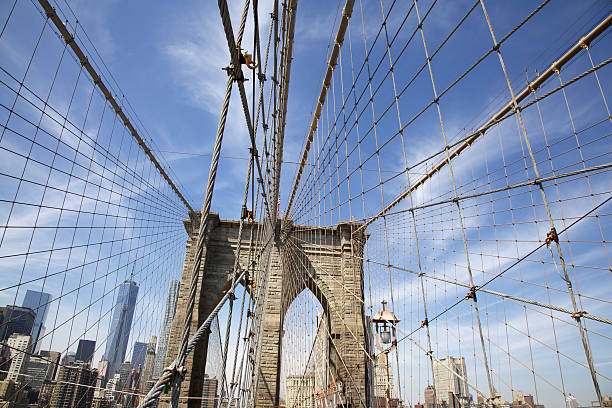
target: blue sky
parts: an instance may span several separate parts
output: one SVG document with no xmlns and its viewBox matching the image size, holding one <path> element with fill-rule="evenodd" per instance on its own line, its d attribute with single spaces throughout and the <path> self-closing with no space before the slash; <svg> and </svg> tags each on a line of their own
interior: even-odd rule
<svg viewBox="0 0 612 408">
<path fill-rule="evenodd" d="M 226 75 L 221 69 L 229 63 L 227 48 L 216 4 L 196 1 L 168 2 L 70 1 L 70 6 L 100 57 L 111 84 L 145 136 L 195 209 L 202 205 Z M 405 175 L 377 188 L 378 176 L 391 176 L 437 151 L 436 156 L 410 170 L 411 181 L 441 160 L 442 136 L 438 114 L 434 107 L 415 117 L 433 98 L 428 69 L 418 74 L 399 102 L 403 124 L 415 116 L 402 137 L 390 137 L 399 130 L 386 46 L 376 34 L 382 20 L 379 2 L 357 2 L 309 160 L 291 215 L 300 223 L 327 225 L 374 215 L 407 186 Z M 497 273 L 542 240 L 548 230 L 539 192 L 525 187 L 511 197 L 506 192 L 464 203 L 464 219 L 476 284 L 486 281 L 485 272 Z M 298 162 L 319 91 L 330 38 L 334 36 L 342 3 L 317 1 L 299 3 L 298 8 L 284 154 L 285 162 Z M 515 91 L 548 66 L 609 12 L 609 2 L 552 1 L 502 46 L 504 61 Z M 510 118 L 491 131 L 453 166 L 459 195 L 501 187 L 533 177 L 516 121 Z M 454 142 L 482 124 L 510 98 L 496 54 L 490 55 L 441 99 L 440 106 L 448 143 Z M 499 302 L 499 298 L 483 294 L 486 311 L 496 388 L 509 400 L 512 389 L 535 393 L 524 365 L 533 353 L 524 333 L 505 334 L 503 321 L 522 329 L 524 309 Z M 596 299 L 583 298 L 585 311 L 601 316 L 610 316 L 606 289 L 610 284 L 609 260 L 601 243 L 611 222 L 604 216 L 573 227 L 563 250 L 571 253 L 571 272 L 581 293 Z M 551 162 L 560 173 L 577 169 L 581 164 L 563 95 L 558 93 L 540 103 L 543 126 L 535 106 L 524 112 L 525 125 L 543 175 L 551 175 Z M 466 259 L 455 210 L 448 204 L 419 212 L 416 219 L 425 271 L 463 282 L 467 281 Z M 150 311 L 156 318 L 136 320 L 131 342 L 147 340 L 161 318 L 168 279 L 180 276 L 182 260 L 181 206 L 164 187 L 157 187 L 169 194 L 158 202 L 172 202 L 175 208 L 168 217 L 169 231 L 159 252 L 176 247 L 176 252 L 166 258 L 166 271 L 142 260 L 126 260 L 133 270 L 139 261 L 143 272 L 141 313 Z M 230 110 L 212 208 L 224 218 L 238 218 L 250 142 L 235 91 Z M 591 75 L 566 91 L 587 166 L 610 162 L 610 127 L 597 83 Z M 440 93 L 493 45 L 480 4 L 474 10 L 431 62 L 437 88 Z M 490 289 L 570 307 L 563 286 L 544 250 L 532 256 L 543 264 L 527 263 L 492 284 Z M 368 259 L 413 270 L 417 268 L 411 218 L 405 213 L 387 217 L 387 236 L 381 219 L 369 227 Z M 366 277 L 375 284 L 366 288 L 374 308 L 382 298 L 389 299 L 392 285 L 404 331 L 411 331 L 422 320 L 417 281 L 412 275 L 371 264 Z M 605 172 L 589 179 L 594 196 L 589 196 L 583 179 L 546 187 L 554 218 L 565 225 L 608 197 L 610 182 Z M 0 43 L 2 67 L 19 76 L 43 21 L 31 4 L 20 1 Z M 402 26 L 407 7 L 398 1 L 387 21 L 389 33 L 399 32 L 389 50 L 393 59 L 402 53 L 393 72 L 401 89 L 425 63 L 420 32 L 410 39 L 417 22 L 414 11 Z M 486 390 L 484 372 L 475 368 L 472 342 L 474 313 L 463 304 L 442 323 L 436 323 L 437 354 L 465 354 L 471 379 Z M 371 104 L 365 73 L 356 81 L 357 95 L 367 95 L 358 103 L 359 125 L 353 128 L 355 112 L 350 112 L 348 143 L 339 142 L 328 158 L 327 134 L 343 139 L 342 118 L 334 128 L 334 119 L 353 108 L 342 110 L 342 91 L 351 102 L 351 56 L 356 72 L 364 60 L 364 38 L 371 50 L 372 90 L 381 85 Z M 459 1 L 435 4 L 423 27 L 430 55 L 474 3 Z M 405 340 L 400 349 L 404 359 L 396 368 L 402 380 L 403 399 L 417 402 L 429 380 L 419 371 L 426 367 L 423 354 Z M 538 5 L 528 1 L 503 2 L 485 2 L 498 41 Z M 35 89 L 47 88 L 52 74 L 45 61 L 57 60 L 62 44 L 46 34 L 43 40 L 55 48 L 43 48 L 27 83 Z M 564 360 L 566 389 L 584 403 L 594 397 L 586 369 Z M 453 197 L 448 172 L 442 172 L 414 194 L 415 205 Z M 612 377 L 608 326 L 589 322 L 603 335 L 590 337 L 598 366 L 608 378 Z M 453 285 L 428 282 L 427 291 L 433 297 L 431 315 L 464 295 Z M 584 357 L 576 330 L 569 323 L 559 329 L 559 350 L 583 363 Z M 78 70 L 75 64 L 60 77 L 51 102 L 64 112 Z M 535 371 L 557 388 L 560 382 L 548 350 L 543 345 Z M 552 345 L 550 318 L 529 312 L 533 337 Z M 285 163 L 281 183 L 281 209 L 286 207 L 297 165 Z M 584 52 L 561 72 L 565 81 L 591 67 Z M 559 392 L 539 378 L 540 400 L 548 406 L 560 404 Z M 606 35 L 590 49 L 595 65 L 609 57 L 610 40 Z M 260 1 L 261 37 L 267 35 L 271 1 Z M 316 307 L 306 298 L 297 306 L 310 320 L 309 328 L 316 327 Z M 78 91 L 73 114 L 82 119 L 89 96 L 85 89 Z M 509 353 L 520 361 L 511 362 L 496 345 L 509 337 L 516 347 Z M 610 66 L 598 71 L 605 98 L 609 101 Z M 230 5 L 234 27 L 243 5 L 233 0 Z M 112 277 L 118 281 L 131 274 L 127 265 Z M 0 4 L 0 15 L 4 22 L 12 2 Z M 76 22 L 63 0 L 57 4 L 69 16 L 69 26 Z M 610 381 L 600 377 L 602 392 L 612 392 Z M 248 25 L 244 48 L 250 50 L 253 38 Z M 121 146 L 115 145 L 118 157 L 134 157 Z M 48 236 L 35 237 L 41 248 L 48 248 Z M 542 93 L 559 84 L 556 77 L 544 86 Z M 432 2 L 419 2 L 421 18 Z M 359 152 L 344 153 L 357 146 L 357 131 L 362 141 Z M 24 295 L 6 290 L 6 301 Z M 388 140 L 377 161 L 376 145 Z M 534 285 L 549 281 L 552 293 Z M 507 379 L 509 366 L 515 370 L 514 383 Z M 85 282 L 95 271 L 82 268 Z M 342 173 L 331 171 L 344 159 Z M 354 171 L 366 157 L 364 172 Z M 547 151 L 542 129 L 552 143 Z M 5 248 L 5 253 L 19 253 L 18 247 Z M 354 192 L 371 189 L 363 199 Z M 461 341 L 454 345 L 452 328 Z M 421 329 L 415 341 L 425 342 Z M 396 209 L 410 207 L 406 199 Z M 113 303 L 110 292 L 105 308 Z M 385 13 L 392 5 L 382 2 Z M 7 157 L 2 169 L 12 165 Z M 391 113 L 380 116 L 389 105 Z M 103 333 L 106 319 L 98 325 Z M 24 241 L 16 234 L 12 242 Z"/>
</svg>

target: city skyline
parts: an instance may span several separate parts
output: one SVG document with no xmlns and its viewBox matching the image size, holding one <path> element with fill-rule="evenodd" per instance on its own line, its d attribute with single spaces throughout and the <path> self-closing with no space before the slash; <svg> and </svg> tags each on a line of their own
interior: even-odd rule
<svg viewBox="0 0 612 408">
<path fill-rule="evenodd" d="M 456 358 L 449 356 L 434 360 L 434 381 L 436 385 L 436 394 L 439 403 L 449 403 L 443 396 L 450 391 L 465 402 L 472 400 L 467 384 L 467 374 L 465 368 L 465 357 Z M 88 363 L 90 368 L 93 362 L 91 358 L 87 361 L 87 356 L 95 347 L 95 340 L 79 339 L 77 351 L 69 351 L 62 356 L 62 363 L 59 365 L 60 353 L 42 350 L 35 354 L 33 350 L 22 353 L 26 358 L 13 371 L 12 379 L 17 381 L 20 376 L 29 371 L 39 376 L 52 365 L 49 361 L 50 353 L 55 353 L 50 357 L 58 360 L 57 367 L 68 366 L 78 363 Z M 155 335 L 147 343 L 134 341 L 132 348 L 132 364 L 139 359 L 134 359 L 135 354 L 138 354 L 139 345 L 142 345 L 142 350 L 145 358 L 152 354 L 150 371 L 154 367 L 154 363 L 157 359 L 156 351 L 160 347 Z M 324 344 L 328 343 L 325 314 L 319 314 L 318 321 L 318 334 L 315 339 L 315 360 L 323 361 Z M 386 363 L 380 359 L 387 354 L 382 354 L 376 359 L 375 370 L 375 378 L 373 382 L 374 396 L 380 398 L 386 396 L 382 393 L 386 388 L 386 379 L 380 380 Z M 170 284 L 166 304 L 166 313 L 172 305 L 172 296 L 178 288 L 178 280 L 175 285 Z M 317 368 L 316 363 L 314 372 L 310 372 L 305 376 L 312 377 L 312 385 L 315 389 L 317 382 L 317 372 L 325 372 Z M 527 393 L 524 398 L 522 392 L 517 392 L 518 397 L 514 401 L 532 401 L 533 397 Z M 31 309 L 8 304 L 6 308 L 13 313 L 20 310 Z M 22 337 L 28 337 L 27 347 L 33 348 L 32 336 L 20 335 Z M 141 381 L 139 387 L 142 391 L 146 385 L 147 378 L 140 377 Z M 394 400 L 394 386 L 390 385 L 390 397 Z M 123 377 L 129 373 L 121 374 L 120 384 L 124 383 Z M 505 403 L 504 399 L 498 393 L 498 401 Z M 157 377 L 151 373 L 147 376 L 149 380 Z M 390 371 L 391 384 L 393 384 L 393 370 Z M 145 366 L 143 358 L 140 370 Z M 130 286 L 136 283 L 126 281 Z M 136 365 L 131 370 L 139 370 Z M 41 380 L 32 380 L 39 384 Z M 36 330 L 33 323 L 32 331 Z M 21 340 L 20 348 L 24 347 Z M 542 407 L 536 403 L 535 407 Z M 85 360 L 80 359 L 85 355 Z M 117 304 L 123 304 L 118 300 Z M 42 359 L 38 358 L 40 353 Z M 32 367 L 27 366 L 32 363 Z M 44 325 L 44 319 L 41 324 Z M 32 321 L 31 317 L 28 322 Z M 40 292 L 30 291 L 34 293 Z"/>
<path fill-rule="evenodd" d="M 35 357 L 50 351 L 41 349 L 42 340 L 38 342 L 37 351 L 34 346 L 36 334 L 39 338 L 45 336 L 46 322 L 48 315 L 48 305 L 55 301 L 52 294 L 33 289 L 27 289 L 21 301 L 21 306 L 14 304 L 0 307 L 0 336 L 6 337 L 5 342 L 12 333 L 25 334 L 31 337 L 29 354 Z M 94 355 L 97 349 L 97 341 L 85 338 L 74 342 L 68 350 L 54 351 L 60 353 L 61 358 L 67 364 L 77 361 L 88 362 L 95 365 Z M 169 291 L 164 314 L 164 320 L 170 321 L 173 316 L 170 312 L 172 306 L 176 307 L 176 297 L 178 293 L 178 281 L 174 281 Z M 126 344 L 131 347 L 125 351 L 131 351 L 133 356 L 138 353 L 139 345 L 143 345 L 142 362 L 143 364 L 149 342 L 132 341 Z M 101 342 L 107 344 L 111 336 L 110 330 L 106 340 Z M 118 300 L 113 309 L 113 313 L 122 301 Z M 130 281 L 126 281 L 118 287 L 123 291 L 124 284 Z M 130 338 L 131 330 L 128 330 L 126 338 Z M 105 360 L 105 353 L 97 361 Z M 130 302 L 134 303 L 134 291 Z M 132 281 L 132 289 L 137 283 Z M 123 299 L 123 292 L 118 295 Z M 165 325 L 160 325 L 160 331 Z M 174 298 L 169 298 L 172 293 Z M 37 308 L 41 314 L 37 313 Z M 138 295 L 136 291 L 136 299 Z"/>
<path fill-rule="evenodd" d="M 15 357 L 20 354 L 24 357 L 16 364 L 11 365 L 9 378 L 19 383 L 19 377 L 26 375 L 32 376 L 32 384 L 38 389 L 43 381 L 51 376 L 49 370 L 78 365 L 92 369 L 92 359 L 87 357 L 95 347 L 95 340 L 80 339 L 76 352 L 68 352 L 63 355 L 62 363 L 59 365 L 60 353 L 52 351 L 40 351 L 40 357 L 36 355 L 30 356 L 26 350 L 32 346 L 31 336 L 16 334 L 11 334 L 16 341 L 19 336 L 19 346 L 15 340 L 8 345 L 16 350 Z M 466 366 L 465 357 L 457 357 L 447 356 L 442 358 L 434 360 L 434 380 L 439 403 L 449 403 L 442 395 L 450 392 L 462 400 L 464 404 L 471 402 L 472 398 L 468 391 Z M 156 377 L 152 375 L 153 364 L 156 360 L 157 338 L 154 334 L 147 343 L 142 343 L 147 361 L 140 369 L 145 371 L 145 375 L 138 378 L 140 392 L 146 392 L 146 387 L 149 380 Z M 327 323 L 323 313 L 318 315 L 318 334 L 315 339 L 315 361 L 325 361 L 324 355 L 325 345 L 328 344 L 326 327 Z M 380 359 L 387 354 L 382 353 L 377 359 L 375 366 L 375 377 L 373 381 L 375 392 L 376 404 L 380 404 L 385 397 L 381 392 L 386 390 L 386 379 L 379 381 L 382 376 L 386 362 Z M 110 388 L 106 387 L 106 393 L 114 394 L 127 386 L 133 380 L 127 380 L 138 367 L 132 367 L 127 360 L 119 365 L 131 367 L 129 372 L 117 371 L 117 383 Z M 315 389 L 318 382 L 316 378 L 317 369 L 318 364 L 315 364 L 314 371 L 308 373 L 304 376 L 289 376 L 287 384 L 294 383 L 298 380 L 301 384 L 300 388 Z M 514 401 L 524 403 L 526 407 L 544 407 L 534 403 L 533 396 L 517 391 Z M 391 379 L 390 396 L 395 405 L 399 400 L 395 399 L 392 373 L 391 369 L 390 375 Z M 499 393 L 497 401 L 501 404 L 508 404 Z M 306 403 L 309 407 L 311 402 L 308 398 Z M 425 400 L 427 404 L 427 388 L 425 394 Z M 135 349 L 140 342 L 134 342 Z M 99 375 L 103 375 L 101 371 L 95 370 Z M 58 361 L 52 364 L 49 359 Z M 434 389 L 431 385 L 428 389 Z M 169 292 L 168 297 L 173 294 Z"/>
</svg>

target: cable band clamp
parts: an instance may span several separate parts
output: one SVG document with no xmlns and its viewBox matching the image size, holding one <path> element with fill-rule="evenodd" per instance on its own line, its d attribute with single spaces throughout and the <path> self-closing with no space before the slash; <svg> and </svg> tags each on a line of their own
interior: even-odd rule
<svg viewBox="0 0 612 408">
<path fill-rule="evenodd" d="M 545 241 L 546 245 L 549 247 L 552 242 L 559 243 L 558 235 L 556 231 L 555 227 L 552 227 L 550 231 L 547 233 Z"/>
<path fill-rule="evenodd" d="M 467 295 L 466 294 L 465 299 L 473 299 L 474 301 L 478 301 L 477 300 L 476 292 L 477 288 L 476 286 L 472 286 L 469 291 Z"/>
</svg>

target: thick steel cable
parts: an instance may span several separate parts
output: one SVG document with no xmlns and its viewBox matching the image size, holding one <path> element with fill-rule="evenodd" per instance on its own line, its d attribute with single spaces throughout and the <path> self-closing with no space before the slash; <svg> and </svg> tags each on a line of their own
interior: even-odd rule
<svg viewBox="0 0 612 408">
<path fill-rule="evenodd" d="M 223 388 L 226 381 L 226 366 L 229 344 L 234 298 L 233 293 L 233 289 L 231 289 L 232 295 L 229 299 L 229 305 L 225 338 L 225 346 L 223 350 L 222 361 L 222 371 L 220 385 L 221 383 L 221 400 L 223 400 L 224 395 Z M 242 246 L 242 237 L 245 218 L 241 215 L 240 219 L 238 233 L 236 250 L 232 272 L 231 288 L 235 287 L 236 282 L 239 269 L 240 268 L 239 263 Z M 249 187 L 251 176 L 251 170 L 253 162 L 253 158 L 254 152 L 252 152 L 247 171 L 244 191 L 242 203 L 242 208 L 246 209 Z"/>
<path fill-rule="evenodd" d="M 316 109 L 310 127 L 303 153 L 289 201 L 285 214 L 288 216 L 290 212 L 303 170 L 305 165 L 318 123 L 321 112 L 326 99 L 327 91 L 329 87 L 332 75 L 336 65 L 340 49 L 344 41 L 344 37 L 348 23 L 351 17 L 354 3 L 354 0 L 347 0 L 343 9 L 342 16 L 334 42 L 334 46 L 329 60 L 326 74 L 322 86 Z"/>
<path fill-rule="evenodd" d="M 255 265 L 271 241 L 269 238 L 264 244 L 255 258 L 240 274 L 237 278 L 234 283 L 215 307 L 187 344 L 184 354 L 187 355 L 193 350 L 202 337 L 207 331 L 211 323 L 225 303 L 233 294 L 236 287 L 242 281 L 250 267 Z M 138 408 L 144 408 L 153 406 L 167 387 L 174 381 L 176 377 L 182 378 L 176 373 L 183 373 L 183 366 L 178 366 L 179 360 L 177 357 L 164 371 L 162 375 L 140 404 L 139 403 Z M 174 387 L 173 392 L 174 395 L 176 389 L 180 387 Z"/>
<path fill-rule="evenodd" d="M 177 375 L 179 367 L 182 367 L 187 356 L 193 346 L 188 349 L 189 343 L 190 328 L 197 289 L 200 269 L 210 214 L 210 210 L 219 160 L 220 153 L 224 132 L 232 89 L 233 78 L 228 76 L 225 93 L 217 133 L 211 165 L 204 204 L 201 214 L 201 219 L 196 249 L 194 257 L 194 263 L 191 269 L 192 277 L 191 287 L 184 324 L 182 345 L 179 350 L 179 354 L 172 364 L 164 370 L 164 376 L 161 377 L 156 384 L 139 406 L 144 408 L 152 405 L 159 396 L 167 384 L 173 382 L 173 396 L 178 397 L 178 389 L 180 391 L 181 375 Z M 197 341 L 201 336 L 196 336 L 192 337 Z M 210 322 L 207 318 L 208 326 Z M 158 394 L 156 389 L 160 389 Z"/>
<path fill-rule="evenodd" d="M 574 317 L 577 323 L 582 341 L 585 354 L 598 400 L 603 405 L 602 397 L 595 369 L 595 365 L 589 343 L 581 321 L 578 307 L 570 279 L 568 274 L 565 260 L 558 238 L 555 242 L 556 250 L 563 273 L 562 279 L 566 282 L 572 305 L 575 313 Z M 538 166 L 532 150 L 531 144 L 527 134 L 523 118 L 521 112 L 517 110 L 517 118 L 520 124 L 521 134 L 526 144 L 529 155 L 536 177 L 540 177 Z M 518 106 L 514 91 L 510 82 L 506 67 L 499 46 L 496 50 L 503 71 L 512 100 L 512 108 L 516 110 Z M 555 227 L 547 196 L 543 186 L 540 183 L 539 188 L 552 231 Z M 497 46 L 497 41 L 483 0 L 480 1 L 494 45 Z M 553 72 L 558 74 L 560 69 L 554 63 L 552 67 Z M 581 50 L 584 43 L 588 45 L 589 41 L 580 41 L 579 50 Z M 606 20 L 612 21 L 612 14 L 610 14 Z M 552 250 L 551 251 L 551 258 L 554 258 Z"/>
<path fill-rule="evenodd" d="M 179 354 L 170 366 L 165 369 L 163 375 L 139 406 L 144 408 L 153 404 L 157 399 L 168 383 L 173 382 L 173 396 L 178 397 L 178 391 L 180 387 L 181 377 L 178 373 L 178 368 L 182 366 L 188 354 L 194 346 L 189 347 L 190 328 L 197 289 L 199 274 L 210 215 L 210 211 L 216 178 L 219 160 L 231 95 L 233 80 L 232 74 L 227 77 L 226 88 L 221 111 L 207 186 L 205 199 L 201 214 L 201 219 L 193 265 L 191 269 L 192 275 L 191 287 L 183 331 L 183 339 L 179 350 Z M 192 337 L 198 341 L 201 335 Z"/>
<path fill-rule="evenodd" d="M 74 37 L 69 31 L 57 14 L 55 10 L 47 0 L 38 0 L 40 4 L 43 8 L 47 16 L 53 23 L 60 32 L 66 42 L 70 47 L 81 63 L 83 68 L 87 71 L 96 85 L 105 96 L 107 100 L 121 118 L 125 125 L 152 162 L 156 167 L 161 175 L 165 178 L 167 183 L 171 186 L 175 193 L 190 212 L 192 208 L 158 161 L 147 146 L 145 142 L 124 112 L 102 80 L 100 76 L 95 70 L 84 53 L 76 42 Z"/>
<path fill-rule="evenodd" d="M 173 407 L 177 405 L 182 375 L 177 375 L 182 367 L 187 356 L 197 343 L 218 311 L 213 310 L 209 317 L 189 341 L 189 330 L 194 307 L 201 262 L 209 220 L 209 216 L 220 153 L 230 100 L 233 81 L 237 80 L 242 85 L 242 73 L 238 59 L 238 51 L 235 47 L 233 33 L 231 33 L 231 41 L 227 28 L 231 29 L 231 23 L 229 19 L 229 12 L 224 14 L 223 10 L 227 11 L 227 3 L 224 9 L 219 1 L 224 26 L 234 68 L 228 77 L 217 134 L 203 209 L 201 215 L 202 219 L 200 227 L 192 272 L 193 276 L 187 312 L 185 320 L 183 341 L 177 359 L 164 371 L 165 375 L 161 377 L 139 406 L 144 408 L 153 404 L 171 379 L 173 383 L 172 400 Z M 238 34 L 238 44 L 240 44 L 244 31 L 249 4 L 249 0 L 246 0 Z M 233 291 L 234 286 L 221 301 L 221 305 Z M 244 87 L 241 87 L 241 95 L 244 91 Z M 254 142 L 254 135 L 251 130 L 252 139 Z M 257 154 L 253 150 L 253 155 Z"/>
<path fill-rule="evenodd" d="M 244 31 L 244 27 L 246 23 L 246 15 L 248 11 L 248 1 L 245 1 L 245 6 L 242 17 L 241 23 L 239 27 L 238 36 L 234 39 L 233 29 L 226 0 L 217 0 L 223 27 L 225 32 L 229 50 L 231 56 L 232 66 L 229 70 L 233 73 L 233 78 L 237 83 L 239 89 L 240 97 L 251 141 L 251 147 L 256 151 L 255 133 L 249 112 L 248 102 L 244 85 L 244 77 L 239 60 L 240 51 L 238 48 L 240 45 Z M 255 153 L 255 164 L 256 162 L 259 177 L 258 181 L 263 184 L 263 176 L 259 159 L 259 155 Z M 261 191 L 266 203 L 266 210 L 272 218 L 273 210 L 265 192 Z"/>
<path fill-rule="evenodd" d="M 253 128 L 257 129 L 259 120 L 260 112 L 262 113 L 262 120 L 264 135 L 263 145 L 266 152 L 265 143 L 266 143 L 267 129 L 265 111 L 263 105 L 263 94 L 265 77 L 267 70 L 268 60 L 273 24 L 270 24 L 265 54 L 263 71 L 262 72 L 261 61 L 258 65 L 259 93 L 258 102 L 255 114 Z M 244 357 L 248 346 L 248 338 L 249 327 L 253 319 L 247 319 L 245 327 L 242 356 L 238 374 L 238 378 L 236 378 L 236 365 L 238 360 L 240 341 L 240 337 L 236 343 L 235 354 L 234 355 L 230 388 L 230 400 L 234 398 L 235 387 L 238 387 L 238 395 L 240 395 L 242 390 L 240 389 L 246 369 L 244 369 L 245 361 Z M 251 153 L 249 160 L 252 180 L 251 184 L 252 194 L 252 208 L 253 214 L 257 214 L 257 208 L 259 192 L 259 188 L 264 185 L 258 184 L 255 190 L 255 178 L 253 157 Z M 257 55 L 261 58 L 257 2 L 256 0 L 253 3 L 253 7 L 255 38 L 254 38 Z M 248 263 L 250 264 L 253 254 L 253 243 L 254 235 L 253 226 L 251 226 L 249 245 Z M 244 307 L 245 298 L 247 291 L 243 291 L 243 298 L 241 306 L 239 326 L 237 332 L 238 336 L 240 336 Z M 250 309 L 254 306 L 253 297 L 249 297 L 249 301 L 247 307 L 247 314 L 255 313 Z M 276 19 L 272 15 L 271 20 Z"/>
<path fill-rule="evenodd" d="M 293 58 L 293 46 L 296 16 L 297 6 L 297 0 L 290 0 L 288 6 L 289 10 L 288 15 L 288 27 L 286 31 L 286 40 L 284 48 L 281 54 L 283 56 L 280 89 L 280 106 L 276 116 L 278 118 L 276 132 L 278 136 L 277 141 L 277 154 L 276 161 L 274 165 L 274 184 L 271 199 L 272 204 L 276 206 L 279 199 L 279 192 L 283 152 L 283 146 L 287 114 L 287 108 L 291 69 L 291 65 Z M 278 214 L 275 210 L 274 214 Z"/>
<path fill-rule="evenodd" d="M 612 13 L 590 32 L 579 40 L 573 47 L 551 65 L 551 67 L 541 74 L 524 89 L 513 98 L 517 104 L 530 95 L 533 90 L 538 88 L 558 70 L 559 70 L 582 50 L 584 44 L 589 44 L 607 29 L 612 23 Z M 436 165 L 424 176 L 411 185 L 410 191 L 413 191 L 438 172 L 449 163 L 448 161 L 458 156 L 477 139 L 484 134 L 489 127 L 510 112 L 514 110 L 514 101 L 509 101 L 503 108 L 494 115 L 484 124 L 468 138 L 451 152 L 449 152 L 449 157 L 444 159 Z M 408 196 L 409 191 L 404 191 L 394 200 L 357 230 L 364 229 L 378 218 L 382 216 Z"/>
</svg>

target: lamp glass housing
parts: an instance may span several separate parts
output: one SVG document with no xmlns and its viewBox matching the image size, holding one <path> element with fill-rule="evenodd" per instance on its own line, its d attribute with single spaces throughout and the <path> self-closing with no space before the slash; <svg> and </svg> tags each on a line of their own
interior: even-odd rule
<svg viewBox="0 0 612 408">
<path fill-rule="evenodd" d="M 380 334 L 383 344 L 389 344 L 391 341 L 391 333 L 389 329 L 385 327 L 383 329 L 382 327 Z"/>
</svg>

